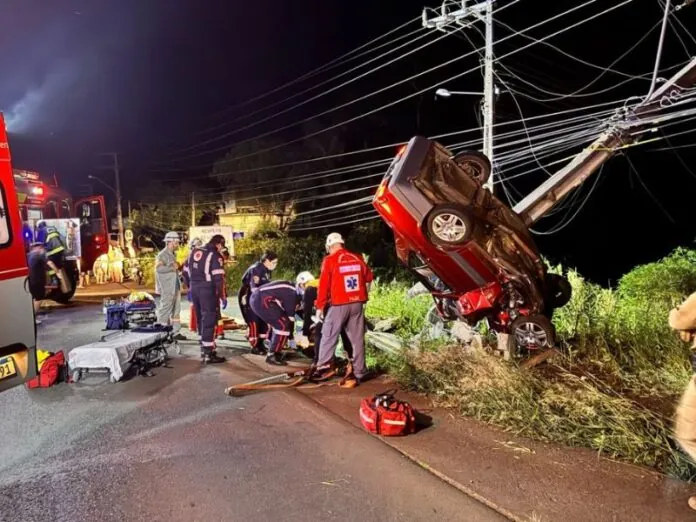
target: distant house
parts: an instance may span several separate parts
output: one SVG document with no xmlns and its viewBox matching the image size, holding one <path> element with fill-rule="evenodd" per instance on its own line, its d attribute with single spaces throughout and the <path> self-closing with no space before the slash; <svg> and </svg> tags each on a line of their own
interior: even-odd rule
<svg viewBox="0 0 696 522">
<path fill-rule="evenodd" d="M 265 222 L 270 222 L 278 226 L 281 230 L 285 228 L 289 222 L 292 216 L 292 204 L 287 204 L 285 209 L 278 209 L 260 210 L 258 206 L 240 206 L 236 205 L 235 200 L 225 201 L 218 213 L 218 218 L 220 226 L 231 226 L 236 237 L 241 238 L 245 237 L 255 232 L 260 225 Z"/>
</svg>

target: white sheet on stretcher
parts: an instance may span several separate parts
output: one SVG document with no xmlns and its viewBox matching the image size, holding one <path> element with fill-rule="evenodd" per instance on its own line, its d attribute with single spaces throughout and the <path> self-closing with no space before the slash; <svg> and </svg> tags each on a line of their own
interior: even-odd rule
<svg viewBox="0 0 696 522">
<path fill-rule="evenodd" d="M 146 347 L 166 338 L 166 332 L 143 333 L 128 332 L 114 333 L 108 336 L 105 341 L 92 343 L 74 348 L 69 352 L 68 363 L 71 370 L 82 369 L 98 369 L 105 368 L 109 370 L 114 381 L 120 380 L 124 374 L 125 366 L 130 363 L 135 352 L 140 349 Z"/>
</svg>

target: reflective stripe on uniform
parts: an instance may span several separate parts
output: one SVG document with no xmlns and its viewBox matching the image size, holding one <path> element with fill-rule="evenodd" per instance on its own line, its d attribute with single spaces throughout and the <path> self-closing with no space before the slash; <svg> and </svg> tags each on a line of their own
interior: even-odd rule
<svg viewBox="0 0 696 522">
<path fill-rule="evenodd" d="M 264 286 L 263 289 L 264 293 L 266 291 L 285 288 L 286 289 L 290 289 L 294 291 L 295 287 L 291 285 L 284 283 L 277 283 L 279 284 L 275 284 Z"/>
<path fill-rule="evenodd" d="M 206 281 L 211 281 L 212 279 L 210 271 L 210 266 L 212 259 L 213 254 L 211 251 L 206 258 L 204 270 L 205 278 L 206 276 Z"/>
<path fill-rule="evenodd" d="M 224 269 L 216 269 L 211 272 L 212 275 L 224 275 L 225 272 Z"/>
<path fill-rule="evenodd" d="M 63 246 L 59 246 L 51 250 L 46 253 L 47 256 L 51 256 L 59 253 L 64 251 L 65 250 Z"/>
</svg>

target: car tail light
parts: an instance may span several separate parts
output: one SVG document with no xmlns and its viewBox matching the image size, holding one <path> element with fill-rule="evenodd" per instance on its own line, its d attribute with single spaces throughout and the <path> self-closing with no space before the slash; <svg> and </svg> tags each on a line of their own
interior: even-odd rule
<svg viewBox="0 0 696 522">
<path fill-rule="evenodd" d="M 44 189 L 43 186 L 40 185 L 32 187 L 31 192 L 32 190 L 32 195 L 38 197 L 43 197 L 44 193 Z"/>
<path fill-rule="evenodd" d="M 494 306 L 501 292 L 501 287 L 496 281 L 481 288 L 469 292 L 463 295 L 459 298 L 457 303 L 461 314 L 465 316 L 480 310 L 489 309 Z"/>
<path fill-rule="evenodd" d="M 104 242 L 104 238 L 102 235 L 98 234 L 97 233 L 94 237 L 94 242 L 98 244 L 100 244 Z"/>
</svg>

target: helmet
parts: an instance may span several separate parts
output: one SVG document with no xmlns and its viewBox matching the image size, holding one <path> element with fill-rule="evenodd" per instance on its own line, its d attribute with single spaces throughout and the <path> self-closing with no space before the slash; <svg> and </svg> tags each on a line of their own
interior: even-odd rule
<svg viewBox="0 0 696 522">
<path fill-rule="evenodd" d="M 190 249 L 196 248 L 201 246 L 203 244 L 201 239 L 199 238 L 194 238 L 190 241 L 189 245 Z"/>
<path fill-rule="evenodd" d="M 299 285 L 308 283 L 310 281 L 314 280 L 314 276 L 308 271 L 304 271 L 299 274 L 298 275 L 296 279 L 296 283 L 299 287 Z"/>
<path fill-rule="evenodd" d="M 179 234 L 177 232 L 171 231 L 165 235 L 164 240 L 165 242 L 169 242 L 178 241 L 180 240 Z"/>
<path fill-rule="evenodd" d="M 341 235 L 342 234 L 336 233 L 335 232 L 328 235 L 326 241 L 326 247 L 327 249 L 336 244 L 344 244 L 344 241 Z"/>
</svg>

